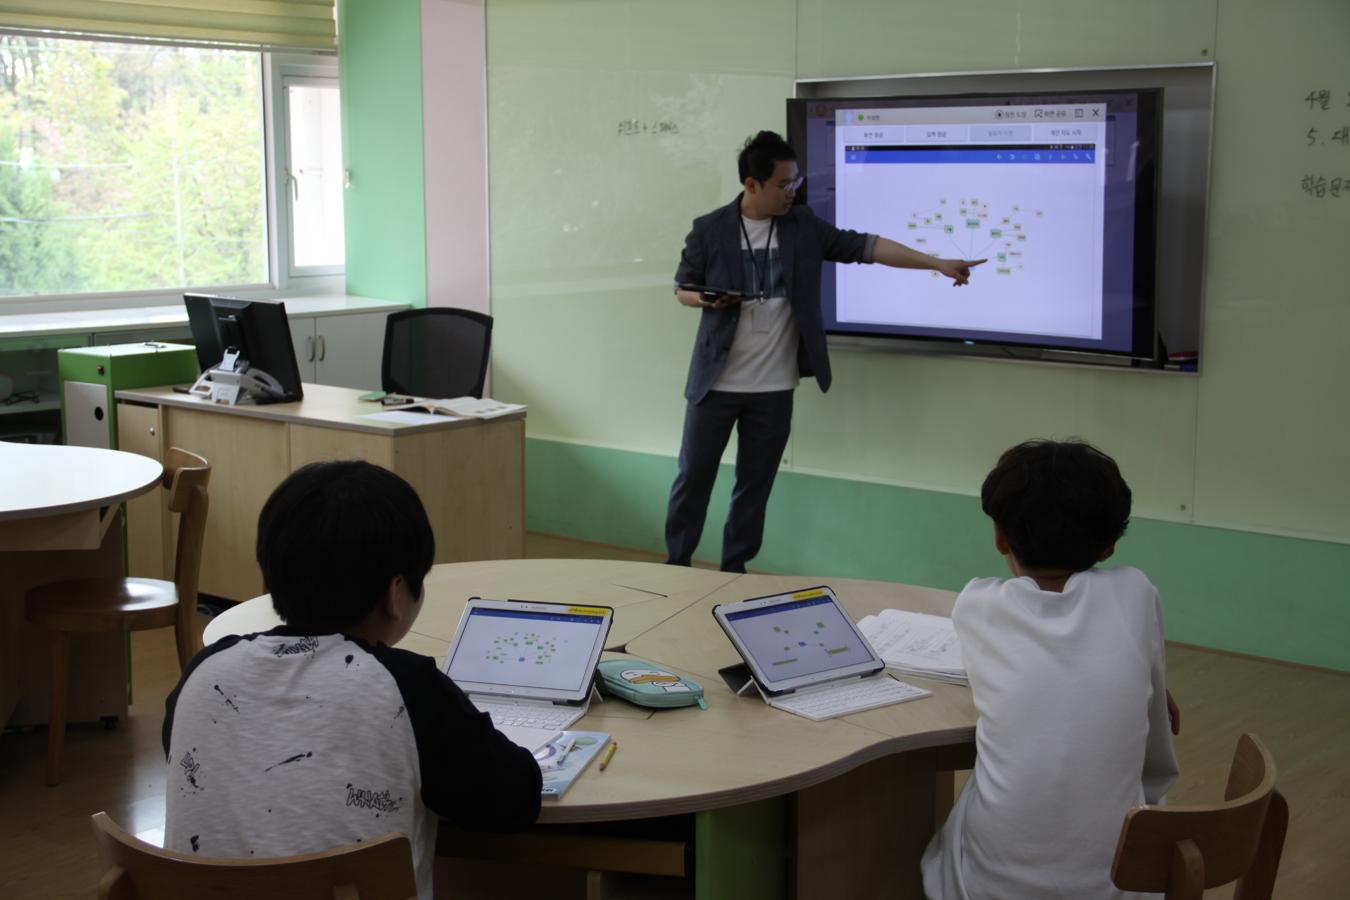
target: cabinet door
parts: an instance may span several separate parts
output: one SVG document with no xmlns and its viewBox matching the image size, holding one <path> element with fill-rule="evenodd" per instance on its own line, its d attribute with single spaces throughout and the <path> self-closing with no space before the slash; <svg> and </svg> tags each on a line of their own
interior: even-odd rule
<svg viewBox="0 0 1350 900">
<path fill-rule="evenodd" d="M 166 563 L 172 557 L 166 520 L 174 516 L 166 508 L 167 496 L 166 491 L 155 489 L 126 502 L 127 526 L 127 574 L 133 577 L 172 579 L 172 567 Z M 124 451 L 144 455 L 163 462 L 159 407 L 118 403 L 118 448 Z"/>
<path fill-rule="evenodd" d="M 385 324 L 388 313 L 363 313 L 359 314 L 316 316 L 317 356 L 317 383 L 364 390 L 375 390 L 381 388 L 381 368 Z"/>
<path fill-rule="evenodd" d="M 314 317 L 287 316 L 301 382 L 314 383 L 318 380 L 316 376 L 317 346 Z"/>
</svg>

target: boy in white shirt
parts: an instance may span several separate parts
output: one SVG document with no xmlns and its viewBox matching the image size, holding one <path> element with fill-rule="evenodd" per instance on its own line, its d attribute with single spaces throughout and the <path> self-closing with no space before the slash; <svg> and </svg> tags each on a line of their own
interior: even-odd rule
<svg viewBox="0 0 1350 900">
<path fill-rule="evenodd" d="M 1166 691 L 1161 609 L 1157 592 L 1144 574 L 1133 567 L 1094 568 L 1111 556 L 1128 523 L 1131 494 L 1112 459 L 1084 442 L 1030 441 L 1006 451 L 981 488 L 982 509 L 994 521 L 994 542 L 1015 577 L 972 579 L 957 599 L 953 614 L 978 714 L 976 765 L 944 828 L 931 841 L 922 862 L 925 893 L 933 900 L 995 898 L 1122 898 L 1108 875 L 1125 811 L 1136 804 L 1161 802 L 1179 772 L 1171 742 L 1180 718 Z"/>
</svg>

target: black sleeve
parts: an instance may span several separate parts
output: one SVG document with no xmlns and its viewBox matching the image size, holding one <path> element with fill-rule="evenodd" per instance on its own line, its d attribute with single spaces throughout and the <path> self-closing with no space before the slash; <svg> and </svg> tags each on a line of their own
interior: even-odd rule
<svg viewBox="0 0 1350 900">
<path fill-rule="evenodd" d="M 810 212 L 810 224 L 817 231 L 822 249 L 822 255 L 825 260 L 840 263 L 856 263 L 871 262 L 870 251 L 874 238 L 868 234 L 846 229 L 840 229 Z"/>
<path fill-rule="evenodd" d="M 398 683 L 416 740 L 422 784 L 422 799 L 428 808 L 468 831 L 515 831 L 535 823 L 541 807 L 541 772 L 532 754 L 496 731 L 488 714 L 477 711 L 459 687 L 429 657 L 379 646 L 372 651 Z"/>
<path fill-rule="evenodd" d="M 704 231 L 699 220 L 695 220 L 688 235 L 675 276 L 675 285 L 688 283 L 706 284 L 706 262 L 702 235 Z"/>
<path fill-rule="evenodd" d="M 162 743 L 166 761 L 170 756 L 172 728 L 177 702 L 183 687 L 199 665 L 214 654 L 230 648 L 241 640 L 255 638 L 256 634 L 246 636 L 232 635 L 224 637 L 197 653 L 183 672 L 177 685 L 166 699 L 164 720 L 162 727 Z"/>
</svg>

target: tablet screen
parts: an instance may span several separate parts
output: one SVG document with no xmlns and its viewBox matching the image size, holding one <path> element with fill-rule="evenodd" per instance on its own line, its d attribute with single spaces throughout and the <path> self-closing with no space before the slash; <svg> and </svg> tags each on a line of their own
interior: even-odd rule
<svg viewBox="0 0 1350 900">
<path fill-rule="evenodd" d="M 561 604 L 556 612 L 533 609 L 502 609 L 470 605 L 447 664 L 449 677 L 462 685 L 473 684 L 577 693 L 588 687 L 594 670 L 594 660 L 607 630 L 607 618 L 603 615 L 574 613 Z"/>
<path fill-rule="evenodd" d="M 875 663 L 877 658 L 832 594 L 820 589 L 785 597 L 784 602 L 752 608 L 725 611 L 724 619 L 740 648 L 767 682 L 775 684 Z"/>
</svg>

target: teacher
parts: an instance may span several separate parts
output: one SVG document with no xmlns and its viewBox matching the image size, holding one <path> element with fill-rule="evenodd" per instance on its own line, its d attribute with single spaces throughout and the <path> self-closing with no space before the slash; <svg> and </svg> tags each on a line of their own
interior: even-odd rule
<svg viewBox="0 0 1350 900">
<path fill-rule="evenodd" d="M 794 151 L 777 133 L 763 130 L 746 142 L 738 157 L 738 173 L 744 191 L 728 205 L 693 220 L 677 271 L 675 294 L 681 304 L 702 310 L 685 389 L 687 404 L 677 475 L 670 494 L 666 524 L 667 563 L 688 566 L 699 542 L 721 455 L 735 425 L 738 433 L 735 484 L 724 531 L 721 570 L 740 573 L 760 549 L 768 499 L 790 431 L 794 390 L 801 376 L 814 376 L 823 392 L 830 387 L 831 375 L 820 304 L 820 279 L 823 262 L 876 263 L 898 268 L 934 270 L 952 279 L 955 287 L 965 284 L 976 261 L 936 258 L 882 237 L 836 228 L 793 200 L 802 180 Z"/>
</svg>

